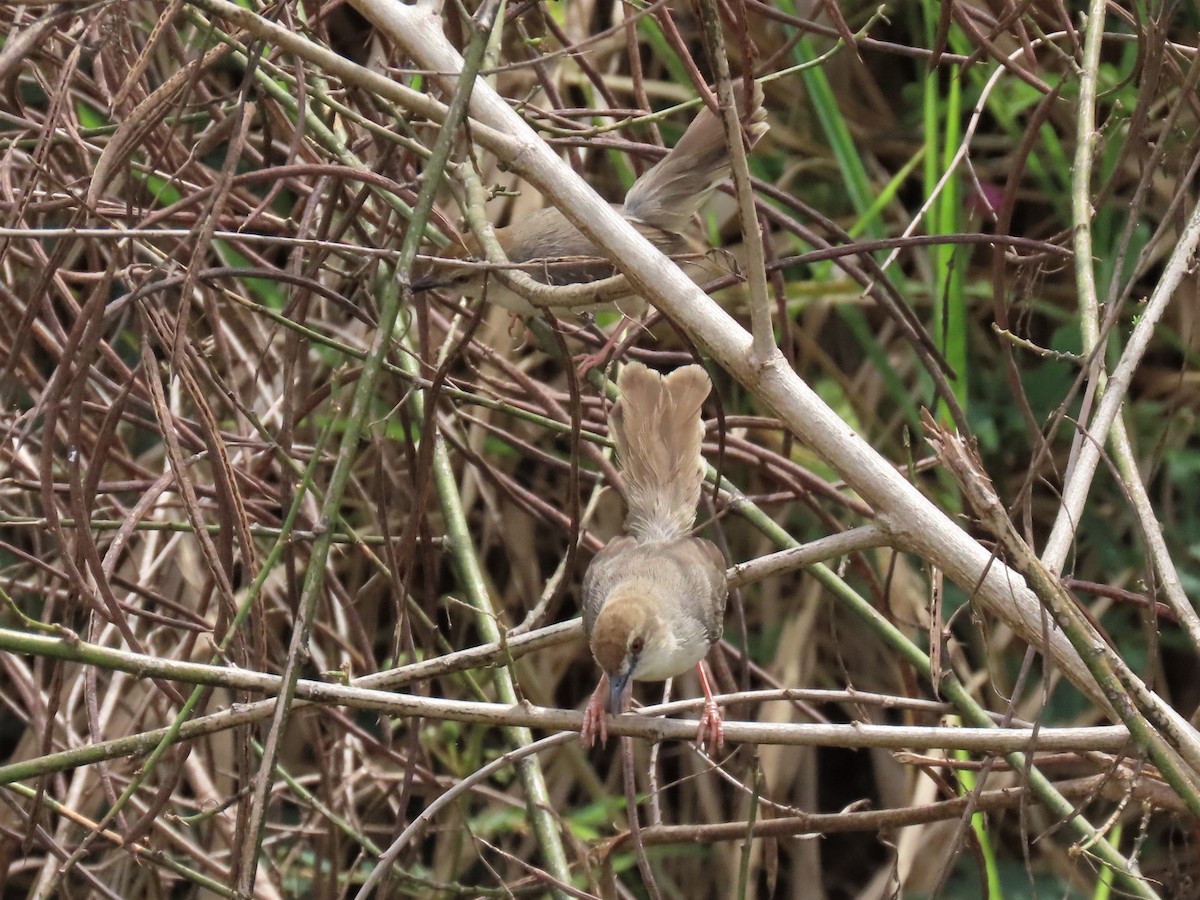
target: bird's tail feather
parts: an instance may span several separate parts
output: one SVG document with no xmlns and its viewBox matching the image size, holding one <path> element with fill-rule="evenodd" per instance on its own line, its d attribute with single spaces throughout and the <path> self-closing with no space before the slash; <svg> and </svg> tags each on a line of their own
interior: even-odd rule
<svg viewBox="0 0 1200 900">
<path fill-rule="evenodd" d="M 624 366 L 618 378 L 620 401 L 611 414 L 610 425 L 624 482 L 628 511 L 625 529 L 638 540 L 670 539 L 688 534 L 693 527 L 705 471 L 702 449 L 704 429 L 700 410 L 712 387 L 706 371 L 698 365 L 687 365 L 664 377 L 635 361 Z"/>
<path fill-rule="evenodd" d="M 669 153 L 635 182 L 624 200 L 624 210 L 628 216 L 670 233 L 680 233 L 720 183 L 730 175 L 730 166 L 723 122 L 705 106 Z M 761 87 L 756 83 L 749 104 L 740 88 L 735 89 L 738 110 L 752 147 L 768 131 Z"/>
</svg>

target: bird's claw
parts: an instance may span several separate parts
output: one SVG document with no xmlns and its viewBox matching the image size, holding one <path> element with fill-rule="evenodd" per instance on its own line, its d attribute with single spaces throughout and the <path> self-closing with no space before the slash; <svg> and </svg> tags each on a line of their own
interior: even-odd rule
<svg viewBox="0 0 1200 900">
<path fill-rule="evenodd" d="M 709 697 L 706 702 L 699 722 L 696 746 L 701 749 L 707 744 L 710 748 L 718 752 L 724 747 L 724 733 L 723 722 L 718 704 L 713 698 Z"/>
<path fill-rule="evenodd" d="M 607 743 L 607 728 L 606 705 L 609 689 L 607 677 L 605 675 L 593 693 L 583 713 L 583 721 L 580 733 L 581 743 L 589 747 L 593 746 L 598 731 L 602 746 Z"/>
<path fill-rule="evenodd" d="M 576 369 L 576 375 L 579 380 L 585 380 L 590 372 L 594 369 L 606 366 L 612 353 L 612 348 L 607 344 L 597 353 L 586 353 L 573 357 Z"/>
</svg>

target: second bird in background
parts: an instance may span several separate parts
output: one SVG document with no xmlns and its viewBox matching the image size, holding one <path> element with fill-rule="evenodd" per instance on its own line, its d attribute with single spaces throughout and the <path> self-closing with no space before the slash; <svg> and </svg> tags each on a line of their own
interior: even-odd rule
<svg viewBox="0 0 1200 900">
<path fill-rule="evenodd" d="M 723 121 L 708 108 L 704 106 L 669 153 L 635 181 L 623 203 L 612 206 L 644 236 L 666 254 L 678 254 L 688 250 L 687 225 L 720 184 L 731 174 Z M 615 275 L 615 269 L 602 252 L 555 207 L 547 207 L 496 231 L 496 236 L 509 261 L 540 283 L 556 285 L 582 284 Z M 465 266 L 461 262 L 484 257 L 476 240 L 468 234 L 463 243 L 437 262 L 427 275 L 414 281 L 413 290 L 451 287 L 470 297 L 482 296 L 486 284 L 486 298 L 522 316 L 534 313 L 534 305 L 489 275 L 487 268 L 477 264 Z M 736 92 L 741 122 L 751 147 L 767 132 L 761 87 L 756 84 L 748 104 L 740 88 Z"/>
<path fill-rule="evenodd" d="M 590 745 L 598 731 L 603 742 L 607 739 L 606 711 L 618 716 L 628 708 L 632 681 L 662 681 L 698 667 L 706 701 L 697 741 L 718 748 L 724 743 L 721 719 L 701 662 L 722 634 L 727 591 L 725 558 L 713 542 L 691 535 L 706 469 L 701 450 L 704 431 L 701 408 L 712 387 L 707 374 L 699 365 L 687 365 L 664 377 L 635 362 L 625 365 L 618 378 L 620 400 L 610 418 L 610 430 L 615 444 L 628 510 L 624 527 L 629 534 L 611 540 L 591 562 L 583 580 L 583 624 L 593 655 L 604 673 L 585 711 L 581 739 Z"/>
</svg>

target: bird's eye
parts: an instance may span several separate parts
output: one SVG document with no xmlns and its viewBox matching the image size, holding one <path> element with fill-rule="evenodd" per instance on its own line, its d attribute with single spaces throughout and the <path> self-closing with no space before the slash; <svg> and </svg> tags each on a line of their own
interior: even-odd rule
<svg viewBox="0 0 1200 900">
<path fill-rule="evenodd" d="M 641 636 L 634 638 L 630 645 L 630 651 L 634 654 L 638 654 L 643 650 L 644 644 L 644 640 Z"/>
</svg>

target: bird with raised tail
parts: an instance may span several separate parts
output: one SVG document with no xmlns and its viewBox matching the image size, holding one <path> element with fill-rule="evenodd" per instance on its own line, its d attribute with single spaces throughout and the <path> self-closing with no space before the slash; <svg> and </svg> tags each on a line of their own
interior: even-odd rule
<svg viewBox="0 0 1200 900">
<path fill-rule="evenodd" d="M 690 245 L 685 233 L 693 217 L 731 172 L 723 120 L 704 106 L 669 153 L 635 181 L 622 204 L 613 207 L 658 249 L 668 254 L 684 253 Z M 539 283 L 553 285 L 582 284 L 610 277 L 617 271 L 604 253 L 557 209 L 549 206 L 494 232 L 510 263 Z M 479 244 L 470 235 L 433 263 L 433 269 L 412 283 L 414 292 L 449 286 L 472 298 L 486 294 L 487 299 L 525 317 L 535 311 L 534 305 L 498 280 L 490 277 Z M 748 100 L 740 90 L 736 91 L 739 115 L 750 148 L 767 132 L 761 87 L 756 84 Z M 614 304 L 620 297 L 571 307 L 576 312 Z"/>
<path fill-rule="evenodd" d="M 691 536 L 706 469 L 702 454 L 703 424 L 700 410 L 712 387 L 706 371 L 698 365 L 688 365 L 663 376 L 634 361 L 623 367 L 617 381 L 620 398 L 610 417 L 610 431 L 614 441 L 627 504 L 626 535 L 612 539 L 594 558 L 583 579 L 583 627 L 603 675 L 585 710 L 581 739 L 590 746 L 598 732 L 603 743 L 607 738 L 606 711 L 617 716 L 628 709 L 633 681 L 658 681 L 677 676 L 697 665 L 706 700 L 696 743 L 721 748 L 724 728 L 701 661 L 722 635 L 727 592 L 725 558 L 711 541 Z"/>
</svg>

